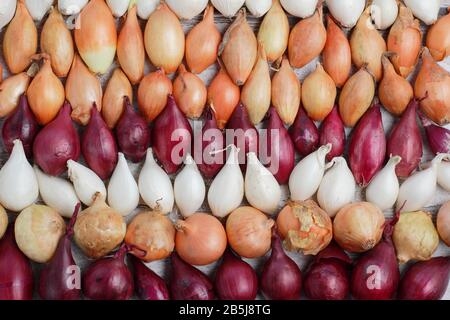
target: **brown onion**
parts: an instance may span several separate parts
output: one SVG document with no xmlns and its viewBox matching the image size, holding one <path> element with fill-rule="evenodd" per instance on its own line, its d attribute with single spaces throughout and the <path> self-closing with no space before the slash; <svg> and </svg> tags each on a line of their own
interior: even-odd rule
<svg viewBox="0 0 450 320">
<path fill-rule="evenodd" d="M 450 246 L 450 201 L 448 201 L 441 206 L 437 215 L 437 228 L 440 238 L 445 242 L 447 246 Z"/>
<path fill-rule="evenodd" d="M 1 205 L 0 207 L 0 239 L 2 238 L 5 233 L 8 226 L 8 216 L 5 210 Z"/>
<path fill-rule="evenodd" d="M 450 33 L 448 32 L 450 29 L 450 6 L 449 8 L 449 13 L 441 18 L 434 24 L 431 27 L 428 31 L 426 41 L 426 46 L 429 48 L 430 52 L 434 59 L 439 61 L 443 59 L 450 54 Z"/>
<path fill-rule="evenodd" d="M 3 81 L 0 85 L 0 118 L 4 117 L 10 114 L 16 107 L 18 105 L 20 96 L 25 93 L 29 85 L 32 76 L 34 76 L 34 72 L 37 71 L 37 66 L 33 65 L 30 69 L 34 69 L 27 72 L 23 72 L 16 75 L 13 75 Z M 31 74 L 30 71 L 33 71 Z"/>
</svg>

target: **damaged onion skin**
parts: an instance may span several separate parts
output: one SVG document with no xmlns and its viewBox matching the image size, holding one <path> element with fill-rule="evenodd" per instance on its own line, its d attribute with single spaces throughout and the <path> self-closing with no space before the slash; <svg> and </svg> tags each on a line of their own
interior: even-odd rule
<svg viewBox="0 0 450 320">
<path fill-rule="evenodd" d="M 319 132 L 315 124 L 308 116 L 303 108 L 304 107 L 300 107 L 295 120 L 292 126 L 290 127 L 289 132 L 292 140 L 298 153 L 303 157 L 304 157 L 315 151 L 318 147 L 319 143 Z"/>
<path fill-rule="evenodd" d="M 339 114 L 338 107 L 336 104 L 331 112 L 325 119 L 322 123 L 319 130 L 320 136 L 319 144 L 322 146 L 331 143 L 332 147 L 331 151 L 326 156 L 327 161 L 331 161 L 335 157 L 341 156 L 344 152 L 346 139 L 345 130 L 344 124 Z"/>
</svg>

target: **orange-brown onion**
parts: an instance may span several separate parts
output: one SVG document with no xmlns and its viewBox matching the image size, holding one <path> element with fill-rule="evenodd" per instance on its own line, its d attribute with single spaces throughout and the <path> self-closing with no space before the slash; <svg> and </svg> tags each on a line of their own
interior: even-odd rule
<svg viewBox="0 0 450 320">
<path fill-rule="evenodd" d="M 163 70 L 159 69 L 145 76 L 139 84 L 137 95 L 138 106 L 141 113 L 149 122 L 154 120 L 163 110 L 167 103 L 167 98 L 169 94 L 172 94 L 173 88 L 172 83 Z"/>
<path fill-rule="evenodd" d="M 315 255 L 328 246 L 333 237 L 332 226 L 332 222 L 328 214 L 323 210 L 312 199 L 300 202 L 290 201 L 281 211 L 278 216 L 276 221 L 278 231 L 283 239 L 288 250 L 302 251 L 306 255 Z"/>
<path fill-rule="evenodd" d="M 229 244 L 234 251 L 241 256 L 247 258 L 255 258 L 260 257 L 266 254 L 270 248 L 271 244 L 271 240 L 272 228 L 275 222 L 260 211 L 252 207 L 244 206 L 236 209 L 228 216 L 226 224 L 226 232 Z"/>
<path fill-rule="evenodd" d="M 184 220 L 178 220 L 176 224 L 177 231 L 175 239 L 175 248 L 180 257 L 186 262 L 192 265 L 207 265 L 219 259 L 223 254 L 227 246 L 227 236 L 224 228 L 220 221 L 212 215 L 204 213 L 196 213 Z"/>
<path fill-rule="evenodd" d="M 4 80 L 0 85 L 0 118 L 4 117 L 10 114 L 15 108 L 18 104 L 20 96 L 25 93 L 28 87 L 32 77 L 37 70 L 37 65 L 33 65 L 27 72 L 23 72 L 9 77 Z"/>
<path fill-rule="evenodd" d="M 445 242 L 447 246 L 450 246 L 450 201 L 449 201 L 445 203 L 444 203 L 439 210 L 436 223 L 437 225 L 437 230 L 441 239 Z"/>
<path fill-rule="evenodd" d="M 422 45 L 422 36 L 420 28 L 420 24 L 418 20 L 414 18 L 411 10 L 403 5 L 400 5 L 400 10 L 396 21 L 390 30 L 387 41 L 387 49 L 391 52 L 396 53 L 390 58 L 397 72 L 402 76 L 406 78 L 414 69 L 417 63 Z"/>
<path fill-rule="evenodd" d="M 450 54 L 450 6 L 449 8 L 449 13 L 438 20 L 428 31 L 426 41 L 426 45 L 429 49 L 434 59 L 439 61 L 443 59 Z"/>
</svg>

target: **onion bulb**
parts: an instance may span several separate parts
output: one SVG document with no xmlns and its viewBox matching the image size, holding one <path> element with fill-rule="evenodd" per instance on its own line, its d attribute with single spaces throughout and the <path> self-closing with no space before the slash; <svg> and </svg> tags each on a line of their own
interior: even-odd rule
<svg viewBox="0 0 450 320">
<path fill-rule="evenodd" d="M 222 15 L 226 17 L 230 17 L 234 16 L 237 12 L 244 4 L 245 0 L 211 0 L 211 2 L 214 6 Z"/>
<path fill-rule="evenodd" d="M 202 213 L 196 213 L 185 220 L 178 220 L 176 224 L 177 231 L 175 241 L 176 251 L 184 261 L 192 265 L 207 265 L 219 259 L 223 254 L 227 246 L 227 239 L 224 227 L 219 220 L 210 214 Z"/>
<path fill-rule="evenodd" d="M 36 53 L 38 41 L 37 38 L 37 30 L 33 20 L 26 7 L 23 0 L 18 1 L 16 11 L 14 17 L 9 24 L 3 36 L 3 57 L 11 73 L 16 74 L 25 70 L 31 63 L 31 56 Z"/>
<path fill-rule="evenodd" d="M 241 256 L 247 258 L 255 258 L 260 257 L 266 254 L 270 248 L 271 244 L 271 240 L 272 228 L 275 222 L 260 211 L 251 207 L 246 206 L 235 209 L 229 216 L 226 223 L 226 232 L 229 244 L 234 251 Z"/>
<path fill-rule="evenodd" d="M 160 4 L 160 0 L 138 0 L 136 1 L 137 5 L 137 13 L 140 18 L 144 20 L 148 20 L 149 16 L 154 12 L 159 5 Z"/>
<path fill-rule="evenodd" d="M 67 15 L 75 15 L 79 13 L 87 3 L 89 1 L 87 0 L 58 0 L 58 9 L 62 14 Z"/>
<path fill-rule="evenodd" d="M 36 22 L 37 21 L 41 21 L 44 16 L 50 9 L 51 8 L 54 1 L 52 0 L 42 0 L 38 1 L 34 0 L 25 0 L 25 3 L 28 10 L 30 14 Z"/>
<path fill-rule="evenodd" d="M 9 77 L 0 83 L 0 119 L 10 114 L 16 107 L 18 105 L 20 96 L 25 93 L 29 85 L 31 78 L 37 70 L 37 65 L 33 65 L 27 72 L 23 72 Z"/>
<path fill-rule="evenodd" d="M 391 26 L 395 21 L 398 15 L 398 0 L 372 0 L 371 4 L 370 2 L 371 17 L 377 29 L 385 30 Z"/>
<path fill-rule="evenodd" d="M 270 9 L 272 5 L 272 0 L 246 0 L 245 3 L 246 7 L 254 17 L 261 17 L 265 15 Z"/>
<path fill-rule="evenodd" d="M 154 66 L 162 68 L 169 74 L 177 70 L 183 59 L 185 47 L 185 36 L 180 22 L 175 14 L 174 14 L 163 1 L 150 16 L 145 27 L 144 38 L 145 48 L 150 60 Z"/>
<path fill-rule="evenodd" d="M 450 202 L 447 202 L 443 204 L 439 210 L 437 217 L 437 230 L 441 239 L 445 242 L 447 246 L 450 246 L 450 209 L 449 211 Z M 0 234 L 1 236 L 1 232 L 0 230 Z"/>
<path fill-rule="evenodd" d="M 13 17 L 15 13 L 17 4 L 17 0 L 5 0 L 1 2 L 0 7 L 0 32 L 3 28 L 3 27 L 9 23 Z"/>
<path fill-rule="evenodd" d="M 343 27 L 352 28 L 356 24 L 362 13 L 365 7 L 366 1 L 364 0 L 326 0 L 327 6 L 334 18 L 338 20 Z"/>
<path fill-rule="evenodd" d="M 280 0 L 281 4 L 286 11 L 290 14 L 294 16 L 302 18 L 306 18 L 312 15 L 316 9 L 319 1 L 317 0 L 305 0 L 301 1 L 295 0 Z"/>
<path fill-rule="evenodd" d="M 2 238 L 5 233 L 6 230 L 8 226 L 8 216 L 5 209 L 1 206 L 0 207 L 0 239 Z"/>
<path fill-rule="evenodd" d="M 428 25 L 433 24 L 437 20 L 439 12 L 441 1 L 439 0 L 429 0 L 425 1 L 421 0 L 404 0 L 404 2 L 412 11 L 414 15 Z"/>
<path fill-rule="evenodd" d="M 449 13 L 438 20 L 428 31 L 426 41 L 426 46 L 429 48 L 430 52 L 435 60 L 439 61 L 450 55 L 450 33 L 447 31 L 450 30 L 450 7 L 449 9 Z"/>
<path fill-rule="evenodd" d="M 127 10 L 129 5 L 130 5 L 130 0 L 106 0 L 106 1 L 114 16 L 119 18 L 123 16 Z"/>
<path fill-rule="evenodd" d="M 206 7 L 208 3 L 208 0 L 192 0 L 188 1 L 182 0 L 166 0 L 166 2 L 170 8 L 180 19 L 184 19 L 188 20 L 193 18 L 202 12 Z"/>
</svg>

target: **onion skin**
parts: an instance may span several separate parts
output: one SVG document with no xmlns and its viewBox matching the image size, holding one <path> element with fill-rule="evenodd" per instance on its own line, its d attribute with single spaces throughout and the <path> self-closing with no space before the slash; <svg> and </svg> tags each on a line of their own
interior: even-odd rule
<svg viewBox="0 0 450 320">
<path fill-rule="evenodd" d="M 167 105 L 163 112 L 155 119 L 152 131 L 152 144 L 155 154 L 168 174 L 173 174 L 180 168 L 182 161 L 188 152 L 190 152 L 192 137 L 193 136 L 192 129 L 188 121 L 177 106 L 173 96 L 169 95 Z M 179 153 L 175 155 L 180 159 L 173 159 L 173 151 L 176 147 Z"/>
<path fill-rule="evenodd" d="M 4 117 L 10 114 L 16 107 L 18 105 L 20 96 L 25 93 L 29 85 L 31 76 L 27 73 L 23 72 L 12 76 L 8 78 L 1 82 L 0 87 L 0 118 Z"/>
<path fill-rule="evenodd" d="M 353 264 L 352 260 L 344 250 L 334 241 L 332 241 L 326 248 L 319 252 L 315 258 L 315 261 L 318 261 L 322 259 L 334 259 L 345 264 L 349 266 Z"/>
<path fill-rule="evenodd" d="M 420 162 L 423 154 L 421 133 L 417 121 L 418 100 L 413 99 L 410 103 L 400 120 L 392 129 L 387 142 L 387 150 L 386 154 L 392 156 L 400 156 L 402 160 L 396 167 L 396 173 L 398 177 L 405 178 L 411 175 L 412 172 L 416 169 Z"/>
<path fill-rule="evenodd" d="M 221 34 L 214 23 L 214 7 L 209 4 L 204 13 L 203 20 L 199 23 L 190 31 L 186 37 L 186 44 L 185 55 L 187 64 L 192 73 L 197 74 L 202 72 L 214 63 L 217 59 L 219 46 L 222 38 Z"/>
<path fill-rule="evenodd" d="M 140 83 L 138 88 L 137 97 L 139 109 L 148 122 L 153 121 L 164 109 L 168 101 L 167 96 L 172 93 L 173 90 L 172 83 L 163 70 L 160 69 L 145 76 Z"/>
<path fill-rule="evenodd" d="M 439 210 L 437 217 L 437 223 L 436 221 L 437 228 L 440 238 L 444 241 L 447 246 L 450 246 L 450 202 L 447 202 L 443 204 Z"/>
<path fill-rule="evenodd" d="M 145 264 L 135 257 L 132 257 L 131 260 L 133 266 L 134 272 L 134 285 L 137 293 L 140 299 L 145 300 L 169 300 L 170 298 L 169 291 L 165 282 L 165 281 L 149 268 Z"/>
<path fill-rule="evenodd" d="M 289 132 L 296 149 L 300 156 L 304 157 L 315 151 L 318 147 L 319 141 L 319 132 L 315 124 L 308 116 L 302 107 L 300 107 L 293 125 L 289 128 Z"/>
<path fill-rule="evenodd" d="M 350 139 L 349 156 L 349 160 L 350 166 L 356 181 L 361 186 L 367 186 L 370 182 L 376 173 L 380 170 L 383 165 L 386 154 L 386 139 L 383 126 L 380 109 L 378 104 L 371 107 L 363 116 L 354 130 Z"/>
<path fill-rule="evenodd" d="M 165 3 L 161 3 L 150 16 L 147 22 L 144 33 L 144 42 L 146 51 L 149 58 L 153 65 L 157 67 L 162 68 L 169 74 L 175 72 L 182 61 L 184 55 L 185 45 L 185 36 L 180 22 L 177 17 L 169 8 Z"/>
<path fill-rule="evenodd" d="M 81 148 L 83 156 L 89 167 L 103 180 L 104 180 L 110 177 L 117 163 L 118 158 L 117 153 L 118 152 L 116 142 L 112 132 L 106 125 L 96 107 L 94 106 L 91 110 L 91 119 L 83 134 L 81 141 Z"/>
<path fill-rule="evenodd" d="M 39 125 L 29 107 L 26 95 L 22 95 L 20 98 L 18 107 L 13 112 L 4 122 L 2 129 L 2 133 L 3 143 L 8 154 L 10 154 L 14 145 L 14 140 L 19 139 L 22 141 L 23 147 L 27 158 L 32 158 L 32 149 L 34 140 L 39 130 Z"/>
<path fill-rule="evenodd" d="M 427 118 L 419 111 L 419 117 L 423 126 L 425 130 L 429 146 L 432 152 L 436 155 L 439 153 L 450 153 L 450 130 L 446 129 L 445 127 L 441 127 L 437 125 Z"/>
<path fill-rule="evenodd" d="M 336 87 L 341 88 L 349 78 L 351 69 L 351 51 L 350 44 L 345 34 L 341 29 L 334 21 L 330 14 L 327 17 L 327 37 L 325 46 L 322 54 L 324 69 L 328 73 L 335 83 Z"/>
<path fill-rule="evenodd" d="M 332 147 L 331 151 L 327 154 L 326 158 L 329 162 L 335 157 L 339 157 L 344 153 L 346 138 L 345 132 L 345 128 L 341 118 L 340 118 L 337 105 L 335 105 L 329 115 L 325 119 L 322 123 L 319 130 L 320 134 L 319 145 L 323 146 L 331 143 Z"/>
<path fill-rule="evenodd" d="M 437 257 L 427 261 L 418 262 L 411 266 L 405 273 L 401 281 L 398 294 L 398 298 L 404 300 L 439 300 L 444 296 L 450 277 L 450 261 L 449 257 Z"/>
<path fill-rule="evenodd" d="M 450 54 L 450 36 L 448 32 L 450 25 L 450 13 L 442 17 L 434 24 L 431 27 L 428 31 L 426 41 L 426 45 L 429 49 L 431 54 L 435 60 L 439 61 L 443 59 Z"/>
<path fill-rule="evenodd" d="M 303 19 L 294 26 L 290 33 L 288 47 L 288 54 L 291 65 L 296 68 L 301 68 L 320 55 L 326 44 L 327 32 L 322 21 L 322 7 L 320 7 L 310 18 Z"/>
<path fill-rule="evenodd" d="M 66 171 L 66 164 L 68 160 L 72 160 L 77 161 L 80 155 L 80 141 L 78 133 L 71 120 L 70 115 L 71 105 L 67 102 L 66 102 L 55 119 L 44 127 L 37 135 L 34 141 L 33 148 L 34 162 L 46 173 L 53 176 L 57 176 Z"/>
</svg>

